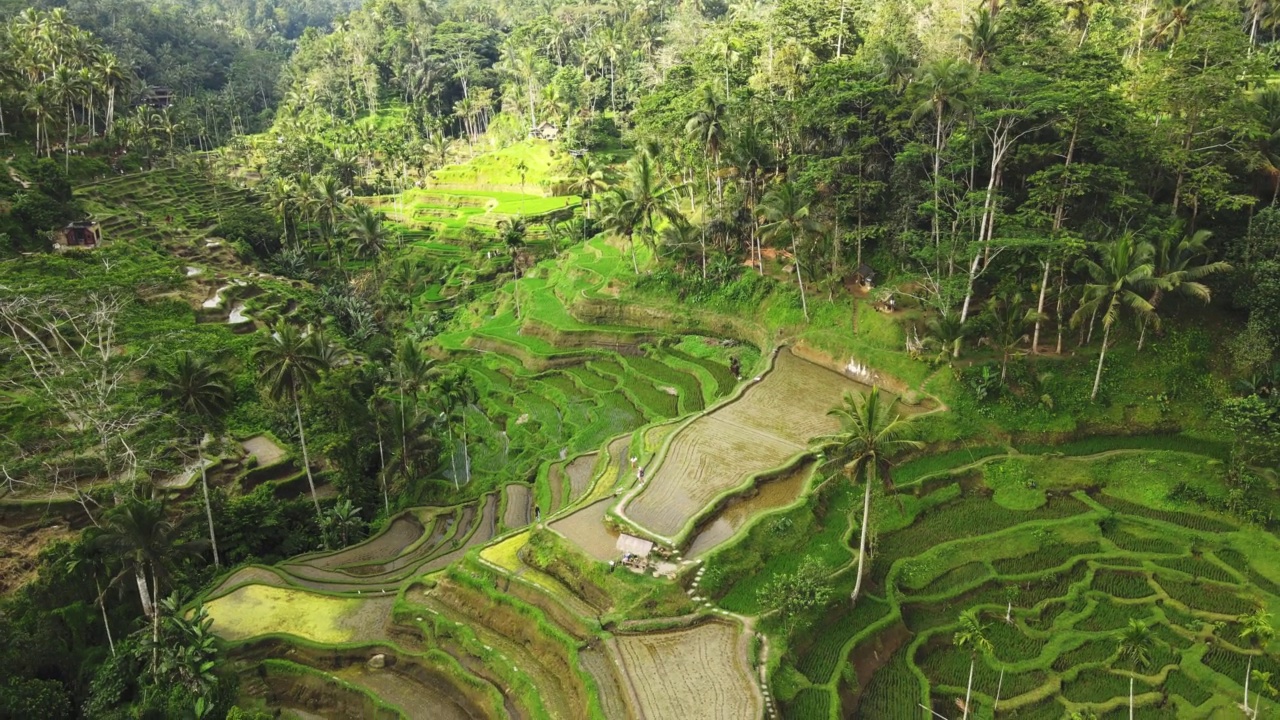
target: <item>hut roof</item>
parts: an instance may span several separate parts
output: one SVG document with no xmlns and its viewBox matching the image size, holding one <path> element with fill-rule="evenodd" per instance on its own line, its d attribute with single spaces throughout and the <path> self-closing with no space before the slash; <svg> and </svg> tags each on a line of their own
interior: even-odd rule
<svg viewBox="0 0 1280 720">
<path fill-rule="evenodd" d="M 622 534 L 617 541 L 616 545 L 616 549 L 625 553 L 630 553 L 640 557 L 647 557 L 653 549 L 653 542 L 627 534 Z"/>
</svg>

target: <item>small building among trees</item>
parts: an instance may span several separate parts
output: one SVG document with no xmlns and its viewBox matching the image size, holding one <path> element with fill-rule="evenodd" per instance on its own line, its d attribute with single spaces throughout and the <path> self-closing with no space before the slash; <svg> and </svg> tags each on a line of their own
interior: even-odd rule
<svg viewBox="0 0 1280 720">
<path fill-rule="evenodd" d="M 145 105 L 157 110 L 163 110 L 171 106 L 176 101 L 176 93 L 170 88 L 162 86 L 151 86 L 144 89 L 139 99 L 139 105 Z"/>
<path fill-rule="evenodd" d="M 860 264 L 854 275 L 854 281 L 869 290 L 873 288 L 875 280 L 876 274 L 875 270 L 866 264 Z"/>
<path fill-rule="evenodd" d="M 100 227 L 97 222 L 89 220 L 73 222 L 63 227 L 60 248 L 93 248 L 98 246 L 101 241 Z"/>
<path fill-rule="evenodd" d="M 529 133 L 529 137 L 553 141 L 557 139 L 559 131 L 558 127 L 554 123 L 544 122 L 532 128 Z"/>
</svg>

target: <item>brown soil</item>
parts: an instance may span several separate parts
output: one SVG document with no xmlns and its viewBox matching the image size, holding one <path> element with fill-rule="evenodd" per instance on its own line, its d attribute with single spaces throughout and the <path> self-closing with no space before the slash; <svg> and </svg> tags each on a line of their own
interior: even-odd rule
<svg viewBox="0 0 1280 720">
<path fill-rule="evenodd" d="M 511 529 L 527 526 L 531 520 L 532 513 L 530 488 L 526 485 L 512 484 L 505 487 L 506 497 L 506 504 L 504 509 L 503 524 L 506 528 Z"/>
<path fill-rule="evenodd" d="M 614 502 L 613 498 L 606 498 L 552 523 L 550 527 L 563 535 L 594 559 L 604 562 L 617 559 L 619 555 L 616 546 L 618 536 L 610 531 L 604 523 L 605 514 L 610 505 Z"/>
<path fill-rule="evenodd" d="M 256 456 L 260 467 L 271 466 L 287 456 L 287 452 L 265 436 L 260 435 L 241 442 L 247 454 Z"/>
<path fill-rule="evenodd" d="M 71 539 L 76 533 L 64 525 L 54 525 L 49 527 L 0 533 L 0 596 L 7 595 L 36 577 L 38 570 L 37 557 L 43 549 L 54 542 Z"/>
</svg>

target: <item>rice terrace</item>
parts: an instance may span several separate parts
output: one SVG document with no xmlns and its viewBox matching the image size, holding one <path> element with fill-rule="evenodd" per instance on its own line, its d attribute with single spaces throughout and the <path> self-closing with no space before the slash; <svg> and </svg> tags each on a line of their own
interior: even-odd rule
<svg viewBox="0 0 1280 720">
<path fill-rule="evenodd" d="M 1151 3 L 784 0 L 432 0 L 54 0 L 0 3 L 0 719 L 838 720 L 1254 720 L 1280 717 L 1280 17 L 1271 1 L 1161 0 Z"/>
</svg>

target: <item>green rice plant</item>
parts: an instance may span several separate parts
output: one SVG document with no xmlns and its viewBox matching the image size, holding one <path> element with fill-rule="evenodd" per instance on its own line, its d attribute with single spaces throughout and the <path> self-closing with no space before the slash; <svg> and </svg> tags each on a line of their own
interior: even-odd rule
<svg viewBox="0 0 1280 720">
<path fill-rule="evenodd" d="M 976 581 L 987 576 L 989 572 L 985 564 L 974 561 L 950 570 L 935 578 L 916 594 L 922 596 L 934 596 L 943 595 L 956 588 L 970 585 Z"/>
<path fill-rule="evenodd" d="M 832 694 L 829 689 L 822 687 L 809 687 L 800 691 L 793 700 L 784 704 L 784 716 L 798 720 L 825 720 L 829 717 L 832 700 Z"/>
<path fill-rule="evenodd" d="M 1179 525 L 1204 532 L 1215 533 L 1231 532 L 1237 530 L 1235 526 L 1226 522 L 1209 517 L 1202 513 L 1158 510 L 1117 498 L 1101 492 L 1093 499 L 1114 512 L 1143 517 Z"/>
<path fill-rule="evenodd" d="M 1280 585 L 1257 572 L 1242 553 L 1231 548 L 1213 551 L 1215 556 L 1239 572 L 1260 589 L 1276 597 L 1280 597 Z"/>
<path fill-rule="evenodd" d="M 1068 607 L 1066 601 L 1060 602 L 1052 602 L 1041 606 L 1039 614 L 1034 617 L 1027 619 L 1027 624 L 1035 629 L 1044 630 L 1050 629 L 1057 617 L 1067 610 Z"/>
<path fill-rule="evenodd" d="M 1003 585 L 995 582 L 989 582 L 955 597 L 923 603 L 903 603 L 902 608 L 904 624 L 914 632 L 920 632 L 937 627 L 953 624 L 960 612 L 982 605 L 1005 607 L 1006 599 L 1006 592 Z"/>
<path fill-rule="evenodd" d="M 1029 637 L 1025 634 L 1015 625 L 1006 623 L 1000 617 L 1000 621 L 992 621 L 985 631 L 987 639 L 993 644 L 995 657 L 1002 661 L 1014 663 L 1037 658 L 1041 655 L 1046 641 Z"/>
<path fill-rule="evenodd" d="M 974 463 L 984 458 L 1009 452 L 1007 448 L 995 446 L 980 446 L 982 447 L 963 448 L 945 452 L 925 455 L 903 463 L 894 470 L 894 481 L 900 487 L 913 483 L 921 478 Z"/>
<path fill-rule="evenodd" d="M 1200 582 L 1178 580 L 1163 574 L 1157 574 L 1156 580 L 1169 596 L 1194 609 L 1235 616 L 1247 613 L 1255 607 L 1256 603 L 1237 596 L 1231 587 Z"/>
<path fill-rule="evenodd" d="M 1069 496 L 1051 496 L 1046 504 L 1034 510 L 1023 512 L 1012 512 L 979 495 L 966 495 L 954 501 L 934 507 L 922 513 L 909 528 L 889 534 L 880 540 L 880 547 L 872 563 L 871 578 L 881 581 L 885 578 L 892 563 L 896 560 L 916 554 L 919 550 L 951 540 L 981 535 L 1017 525 L 1023 522 L 1067 517 L 1087 511 L 1088 507 Z"/>
<path fill-rule="evenodd" d="M 1113 597 L 1129 599 L 1143 598 L 1154 594 L 1155 590 L 1150 586 L 1145 575 L 1137 573 L 1104 569 L 1100 569 L 1095 572 L 1092 587 Z"/>
<path fill-rule="evenodd" d="M 1193 680 L 1180 670 L 1173 670 L 1168 673 L 1163 688 L 1167 693 L 1177 695 L 1188 701 L 1192 706 L 1199 706 L 1208 701 L 1214 695 Z"/>
<path fill-rule="evenodd" d="M 1139 553 L 1153 553 L 1166 554 L 1185 553 L 1187 548 L 1183 546 L 1162 538 L 1144 537 L 1135 534 L 1127 530 L 1123 524 L 1118 524 L 1110 529 L 1104 530 L 1104 536 L 1122 550 Z"/>
<path fill-rule="evenodd" d="M 1171 647 L 1176 650 L 1186 649 L 1192 645 L 1193 641 L 1184 637 L 1176 632 L 1168 625 L 1162 623 L 1149 626 L 1152 635 Z M 1167 616 L 1169 610 L 1166 606 L 1165 611 Z"/>
<path fill-rule="evenodd" d="M 667 348 L 666 352 L 677 358 L 700 365 L 709 371 L 716 382 L 717 386 L 715 396 L 721 397 L 730 393 L 736 385 L 738 381 L 726 365 L 707 358 L 697 357 L 677 348 Z"/>
<path fill-rule="evenodd" d="M 619 385 L 616 376 L 604 376 L 596 372 L 587 366 L 577 366 L 566 370 L 567 374 L 572 376 L 585 387 L 598 392 L 607 392 L 614 389 Z"/>
<path fill-rule="evenodd" d="M 1093 663 L 1103 663 L 1116 653 L 1117 645 L 1116 641 L 1109 639 L 1096 639 L 1087 641 L 1081 645 L 1058 656 L 1053 662 L 1051 666 L 1054 671 L 1061 673 L 1078 666 Z"/>
<path fill-rule="evenodd" d="M 1112 556 L 1110 557 L 1100 558 L 1099 561 L 1103 566 L 1131 568 L 1143 567 L 1143 559 L 1128 556 L 1120 557 Z"/>
<path fill-rule="evenodd" d="M 1233 651 L 1219 645 L 1214 645 L 1201 657 L 1201 663 L 1207 667 L 1237 683 L 1243 683 L 1246 671 L 1250 666 L 1249 655 Z M 1272 673 L 1273 677 L 1280 676 L 1280 663 L 1274 656 L 1266 655 L 1254 655 L 1252 663 L 1252 669 Z"/>
<path fill-rule="evenodd" d="M 703 409 L 701 386 L 695 377 L 649 357 L 625 356 L 622 361 L 640 375 L 652 379 L 656 385 L 674 387 L 679 391 L 681 406 L 684 412 L 695 412 Z"/>
<path fill-rule="evenodd" d="M 807 647 L 795 650 L 796 668 L 813 682 L 819 684 L 829 682 L 843 659 L 842 651 L 846 643 L 858 633 L 889 613 L 888 605 L 871 597 L 863 597 L 851 610 L 849 602 L 839 601 L 835 614 L 826 616 L 812 627 L 812 638 Z M 802 638 L 797 638 L 792 647 L 801 648 Z"/>
<path fill-rule="evenodd" d="M 1084 561 L 1079 561 L 1067 569 L 1050 572 L 1039 578 L 1030 582 L 1020 583 L 1021 590 L 1016 599 L 1016 604 L 1021 607 L 1032 607 L 1050 599 L 1067 596 L 1072 586 L 1082 582 L 1088 575 L 1088 566 Z"/>
<path fill-rule="evenodd" d="M 1020 557 L 999 559 L 992 562 L 993 566 L 1001 576 L 1022 575 L 1042 571 L 1062 565 L 1075 556 L 1098 554 L 1103 551 L 1098 541 L 1076 544 L 1070 544 L 1051 541 L 1031 553 Z"/>
<path fill-rule="evenodd" d="M 947 641 L 923 646 L 917 651 L 916 664 L 933 685 L 947 685 L 959 688 L 966 688 L 971 657 L 969 653 L 956 648 Z M 1002 697 L 1011 697 L 1031 691 L 1045 683 L 1047 677 L 1040 671 L 1013 673 L 1006 671 L 1002 683 L 1000 679 L 999 663 L 980 656 L 974 668 L 973 686 L 975 690 L 994 697 L 998 686 Z"/>
<path fill-rule="evenodd" d="M 1192 448 L 1196 453 L 1225 460 L 1230 449 L 1229 445 L 1225 443 L 1197 438 L 1192 439 L 1182 435 L 1160 435 L 1112 436 L 1095 436 L 1053 445 L 1026 443 L 1014 443 L 1019 452 L 1030 454 L 1060 454 L 1070 456 L 1091 455 L 1118 449 L 1156 450 L 1187 452 Z"/>
<path fill-rule="evenodd" d="M 881 720 L 916 720 L 918 713 L 917 705 L 922 701 L 922 691 L 919 682 L 908 666 L 909 647 L 905 645 L 890 657 L 886 664 L 873 674 L 866 686 L 859 709 L 861 716 Z"/>
<path fill-rule="evenodd" d="M 1024 706 L 1010 713 L 1009 717 L 1018 720 L 1061 720 L 1066 714 L 1065 707 L 1054 698 L 1051 697 L 1028 707 Z"/>
<path fill-rule="evenodd" d="M 1118 630 L 1126 626 L 1130 619 L 1146 619 L 1149 615 L 1149 607 L 1145 605 L 1118 605 L 1105 599 L 1099 601 L 1091 614 L 1076 625 L 1077 629 L 1094 632 Z"/>
<path fill-rule="evenodd" d="M 1201 578 L 1226 583 L 1235 583 L 1239 580 L 1226 569 L 1204 558 L 1192 557 L 1182 557 L 1155 561 L 1157 565 L 1186 573 L 1195 578 Z"/>
<path fill-rule="evenodd" d="M 1117 697 L 1127 698 L 1129 691 L 1129 678 L 1098 668 L 1090 668 L 1080 672 L 1073 680 L 1063 682 L 1061 695 L 1072 702 L 1089 703 L 1102 703 Z M 1135 685 L 1135 693 L 1146 692 L 1150 687 L 1140 680 Z"/>
<path fill-rule="evenodd" d="M 648 417 L 659 419 L 673 418 L 679 414 L 678 397 L 656 387 L 642 375 L 631 372 L 627 372 L 623 380 L 622 389 L 635 397 L 638 406 L 647 411 Z"/>
</svg>

